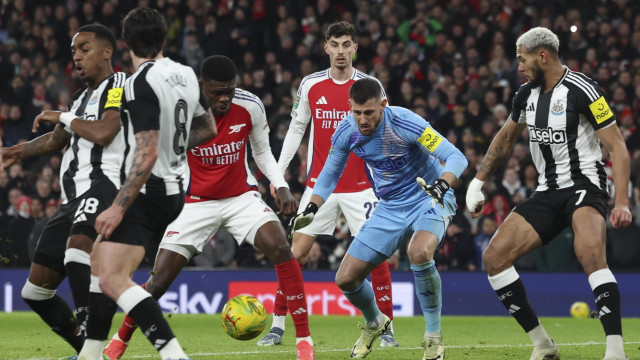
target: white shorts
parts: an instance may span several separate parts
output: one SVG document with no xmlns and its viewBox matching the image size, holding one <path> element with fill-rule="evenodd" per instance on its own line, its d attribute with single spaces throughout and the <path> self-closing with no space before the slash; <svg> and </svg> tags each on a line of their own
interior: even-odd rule
<svg viewBox="0 0 640 360">
<path fill-rule="evenodd" d="M 377 204 L 378 200 L 373 190 L 370 188 L 359 192 L 349 193 L 332 193 L 315 215 L 314 219 L 311 224 L 297 231 L 304 234 L 313 236 L 320 235 L 333 235 L 342 211 L 344 215 L 352 235 L 355 236 L 365 222 L 369 217 Z M 310 200 L 313 189 L 307 187 L 300 201 L 298 213 L 302 212 L 306 207 Z"/>
<path fill-rule="evenodd" d="M 185 203 L 184 207 L 178 218 L 168 226 L 159 247 L 178 253 L 189 259 L 194 255 L 201 253 L 204 247 L 219 229 L 223 229 L 231 233 L 239 245 L 245 242 L 253 245 L 256 233 L 261 226 L 270 221 L 281 222 L 272 209 L 262 200 L 259 192 L 250 191 L 241 195 L 227 199 L 206 201 L 194 203 Z"/>
</svg>

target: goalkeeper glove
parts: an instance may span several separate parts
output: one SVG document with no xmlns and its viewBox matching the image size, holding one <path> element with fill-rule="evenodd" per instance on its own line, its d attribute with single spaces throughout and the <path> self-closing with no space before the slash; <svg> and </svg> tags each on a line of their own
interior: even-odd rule
<svg viewBox="0 0 640 360">
<path fill-rule="evenodd" d="M 443 198 L 446 192 L 450 187 L 448 183 L 443 179 L 438 179 L 431 185 L 427 185 L 423 178 L 417 176 L 416 181 L 428 195 L 434 199 L 436 203 L 440 204 L 441 207 L 444 207 Z"/>
<path fill-rule="evenodd" d="M 310 202 L 307 206 L 303 212 L 298 214 L 290 220 L 288 227 L 288 238 L 292 240 L 294 232 L 309 225 L 313 221 L 315 214 L 318 210 L 318 206 L 314 203 Z"/>
</svg>

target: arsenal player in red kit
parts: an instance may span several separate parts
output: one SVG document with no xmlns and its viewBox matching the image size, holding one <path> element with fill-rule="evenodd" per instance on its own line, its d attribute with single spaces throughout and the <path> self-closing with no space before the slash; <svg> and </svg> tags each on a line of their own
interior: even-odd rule
<svg viewBox="0 0 640 360">
<path fill-rule="evenodd" d="M 218 136 L 188 151 L 189 175 L 184 208 L 176 220 L 168 226 L 159 248 L 152 274 L 144 286 L 157 300 L 165 293 L 184 265 L 195 255 L 199 254 L 215 233 L 222 228 L 231 233 L 239 244 L 247 243 L 254 246 L 266 254 L 275 266 L 279 286 L 287 298 L 287 306 L 293 310 L 292 316 L 296 331 L 297 360 L 315 360 L 313 344 L 309 331 L 306 299 L 301 271 L 289 247 L 284 229 L 277 216 L 266 203 L 262 201 L 257 182 L 247 166 L 247 143 L 251 143 L 252 155 L 258 167 L 277 189 L 276 203 L 283 215 L 291 215 L 295 213 L 297 205 L 271 151 L 268 138 L 269 129 L 266 118 L 264 106 L 258 97 L 247 91 L 236 89 L 236 65 L 226 56 L 213 56 L 205 59 L 201 67 L 202 90 L 209 100 L 216 120 Z M 135 328 L 133 321 L 128 316 L 103 352 L 112 359 L 120 359 Z"/>
</svg>

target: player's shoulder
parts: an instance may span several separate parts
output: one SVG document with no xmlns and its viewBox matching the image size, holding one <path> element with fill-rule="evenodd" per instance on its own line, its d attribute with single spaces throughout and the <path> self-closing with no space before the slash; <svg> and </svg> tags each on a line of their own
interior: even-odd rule
<svg viewBox="0 0 640 360">
<path fill-rule="evenodd" d="M 526 82 L 520 86 L 515 95 L 515 99 L 525 100 L 528 98 L 534 88 L 539 87 L 531 83 L 533 82 Z"/>
<path fill-rule="evenodd" d="M 581 93 L 589 98 L 591 102 L 597 100 L 601 95 L 602 91 L 598 83 L 583 73 L 575 71 L 567 70 L 567 73 L 564 78 L 562 82 L 565 86 L 572 90 Z"/>
<path fill-rule="evenodd" d="M 330 79 L 328 68 L 324 70 L 320 71 L 308 75 L 303 78 L 300 85 L 300 88 L 309 88 L 318 83 L 322 82 L 322 81 Z"/>
<path fill-rule="evenodd" d="M 261 100 L 258 96 L 244 89 L 236 88 L 234 97 L 232 101 L 233 103 L 246 109 L 251 112 L 252 111 L 259 111 L 264 113 L 265 111 L 264 105 Z"/>
<path fill-rule="evenodd" d="M 116 72 L 106 79 L 109 88 L 123 88 L 128 76 L 126 73 L 122 72 Z"/>
</svg>

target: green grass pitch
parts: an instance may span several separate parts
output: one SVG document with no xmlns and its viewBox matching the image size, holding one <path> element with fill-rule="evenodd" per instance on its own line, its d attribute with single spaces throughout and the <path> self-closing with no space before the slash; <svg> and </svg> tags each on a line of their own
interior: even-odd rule
<svg viewBox="0 0 640 360">
<path fill-rule="evenodd" d="M 528 359 L 532 350 L 528 337 L 511 317 L 488 317 L 444 316 L 442 324 L 447 360 L 460 359 L 482 360 L 487 359 Z M 184 315 L 180 314 L 167 317 L 183 348 L 192 359 L 233 360 L 276 360 L 295 359 L 295 338 L 293 325 L 288 317 L 283 345 L 271 347 L 259 347 L 254 344 L 256 340 L 240 341 L 228 337 L 223 331 L 218 315 Z M 52 360 L 73 354 L 71 347 L 53 333 L 35 314 L 28 312 L 16 312 L 10 314 L 0 313 L 0 359 L 23 360 L 29 359 Z M 604 357 L 605 340 L 600 323 L 597 319 L 552 318 L 541 318 L 542 323 L 560 347 L 563 360 L 600 360 Z M 318 360 L 349 359 L 350 349 L 360 334 L 357 324 L 362 321 L 361 317 L 331 316 L 310 316 L 310 324 Z M 395 318 L 394 323 L 396 337 L 400 344 L 399 348 L 380 348 L 377 343 L 367 359 L 422 359 L 421 339 L 424 329 L 423 317 Z M 631 360 L 640 360 L 640 318 L 625 318 L 623 322 L 626 352 Z M 132 339 L 129 350 L 122 359 L 159 359 L 157 353 L 138 330 Z M 110 336 L 114 333 L 123 318 L 123 314 L 117 313 Z"/>
</svg>

